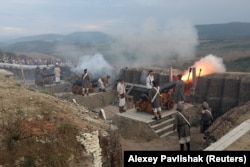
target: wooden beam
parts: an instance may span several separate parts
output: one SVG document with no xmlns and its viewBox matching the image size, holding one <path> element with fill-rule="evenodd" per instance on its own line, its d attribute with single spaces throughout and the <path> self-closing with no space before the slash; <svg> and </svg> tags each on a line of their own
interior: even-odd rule
<svg viewBox="0 0 250 167">
<path fill-rule="evenodd" d="M 235 128 L 221 138 L 217 141 L 216 142 L 211 144 L 210 146 L 203 150 L 206 151 L 220 151 L 226 149 L 226 148 L 237 140 L 245 134 L 250 130 L 250 119 L 245 121 Z"/>
</svg>

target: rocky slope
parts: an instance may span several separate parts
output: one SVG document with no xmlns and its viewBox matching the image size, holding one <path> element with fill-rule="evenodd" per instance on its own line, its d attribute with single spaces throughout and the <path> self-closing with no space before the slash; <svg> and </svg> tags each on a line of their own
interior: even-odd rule
<svg viewBox="0 0 250 167">
<path fill-rule="evenodd" d="M 60 99 L 41 92 L 33 88 L 28 88 L 22 83 L 16 81 L 11 73 L 1 70 L 0 77 L 0 147 L 0 166 L 61 166 L 101 166 L 119 166 L 120 162 L 121 149 L 116 130 L 113 126 L 104 122 L 97 113 L 90 112 L 83 107 L 72 102 L 66 101 Z"/>
</svg>

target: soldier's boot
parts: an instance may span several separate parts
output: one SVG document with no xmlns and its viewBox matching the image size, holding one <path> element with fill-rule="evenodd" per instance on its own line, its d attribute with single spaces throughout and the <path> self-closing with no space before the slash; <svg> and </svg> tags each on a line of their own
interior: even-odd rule
<svg viewBox="0 0 250 167">
<path fill-rule="evenodd" d="M 158 118 L 156 116 L 152 118 L 154 120 L 158 120 Z"/>
<path fill-rule="evenodd" d="M 162 118 L 161 113 L 162 112 L 158 111 L 159 119 L 161 119 Z"/>
<path fill-rule="evenodd" d="M 158 116 L 157 118 L 158 114 L 156 113 L 154 113 L 154 117 L 151 119 L 156 120 L 158 120 Z"/>
<path fill-rule="evenodd" d="M 85 93 L 85 89 L 82 89 L 82 95 L 83 97 Z"/>
<path fill-rule="evenodd" d="M 184 151 L 184 144 L 180 144 L 180 151 Z"/>
<path fill-rule="evenodd" d="M 122 113 L 123 111 L 123 107 L 119 107 L 119 112 Z"/>
<path fill-rule="evenodd" d="M 89 94 L 89 90 L 87 88 L 86 91 L 87 97 Z"/>
<path fill-rule="evenodd" d="M 190 142 L 188 142 L 187 144 L 186 142 L 187 150 L 188 151 L 190 151 Z"/>
</svg>

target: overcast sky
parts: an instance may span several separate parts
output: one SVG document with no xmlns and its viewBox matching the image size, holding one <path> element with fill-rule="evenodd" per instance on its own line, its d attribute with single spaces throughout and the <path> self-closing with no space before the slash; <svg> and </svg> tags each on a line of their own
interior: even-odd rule
<svg viewBox="0 0 250 167">
<path fill-rule="evenodd" d="M 249 11 L 250 13 L 250 0 L 0 0 L 0 36 L 19 36 L 36 35 L 48 33 L 55 33 L 66 34 L 77 31 L 100 31 L 110 33 L 119 33 L 125 30 L 130 30 L 139 31 L 143 27 L 147 27 L 161 28 L 166 26 L 169 22 L 178 21 L 188 22 L 193 25 L 235 22 L 250 22 Z"/>
</svg>

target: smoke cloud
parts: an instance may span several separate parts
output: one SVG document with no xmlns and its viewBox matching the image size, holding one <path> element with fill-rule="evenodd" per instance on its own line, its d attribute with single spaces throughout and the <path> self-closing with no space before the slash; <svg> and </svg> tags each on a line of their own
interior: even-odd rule
<svg viewBox="0 0 250 167">
<path fill-rule="evenodd" d="M 173 59 L 177 60 L 180 58 L 193 58 L 195 55 L 196 46 L 198 45 L 198 37 L 196 29 L 189 23 L 185 22 L 173 22 L 167 25 L 163 28 L 159 28 L 154 20 L 152 18 L 143 24 L 140 32 L 132 32 L 134 31 L 127 32 L 125 29 L 122 36 L 116 37 L 117 41 L 112 45 L 110 50 L 114 55 L 115 59 L 115 63 L 119 66 L 137 67 L 140 66 L 156 66 L 159 67 L 168 65 L 168 60 Z"/>
<path fill-rule="evenodd" d="M 105 75 L 110 75 L 112 80 L 113 79 L 116 77 L 117 73 L 113 67 L 104 59 L 103 55 L 99 54 L 92 55 L 88 55 L 82 56 L 80 57 L 77 65 L 71 69 L 74 72 L 79 75 L 82 75 L 85 68 L 86 69 L 87 69 L 91 79 L 97 79 Z"/>
<path fill-rule="evenodd" d="M 125 28 L 120 32 L 112 35 L 115 39 L 109 48 L 103 48 L 102 51 L 98 47 L 83 48 L 72 45 L 61 44 L 57 46 L 56 51 L 59 55 L 63 56 L 68 62 L 70 59 L 73 64 L 78 63 L 71 70 L 81 75 L 86 67 L 93 78 L 97 78 L 103 75 L 107 75 L 108 74 L 115 77 L 118 75 L 119 69 L 114 70 L 114 67 L 122 68 L 125 67 L 165 67 L 173 61 L 169 60 L 176 60 L 184 58 L 191 59 L 195 56 L 196 47 L 198 44 L 198 37 L 197 32 L 193 25 L 188 22 L 182 21 L 177 21 L 169 23 L 164 26 L 158 25 L 155 20 L 151 18 L 144 22 L 140 29 L 140 32 Z"/>
<path fill-rule="evenodd" d="M 201 58 L 198 62 L 194 62 L 196 63 L 192 66 L 196 67 L 196 69 L 203 69 L 205 74 L 212 73 L 221 73 L 226 71 L 226 68 L 223 62 L 223 59 L 212 54 L 210 54 L 208 55 L 203 58 Z"/>
</svg>

